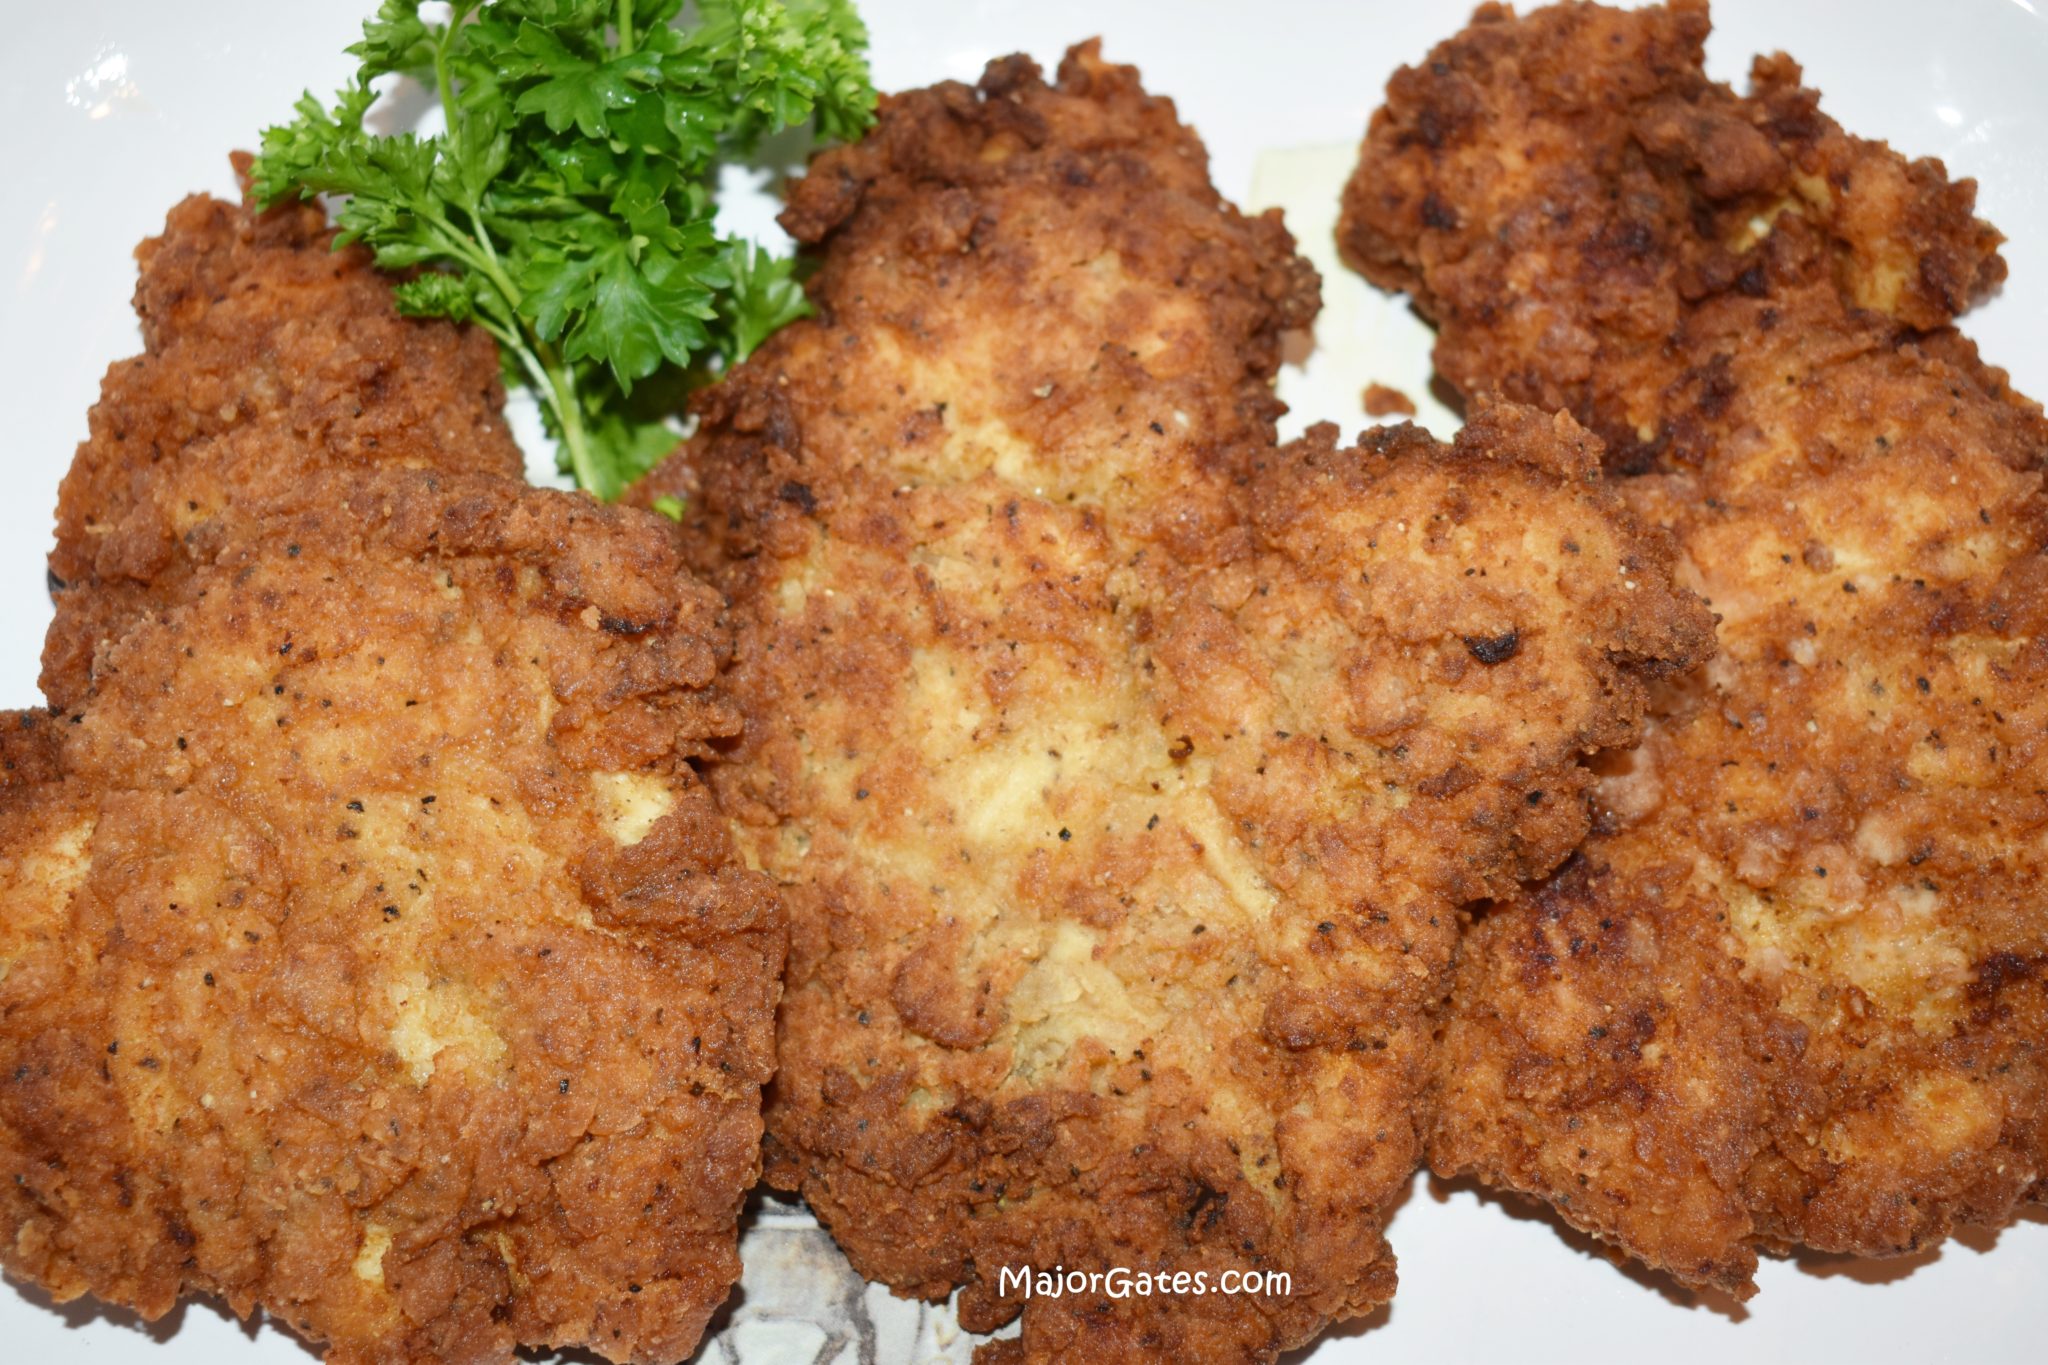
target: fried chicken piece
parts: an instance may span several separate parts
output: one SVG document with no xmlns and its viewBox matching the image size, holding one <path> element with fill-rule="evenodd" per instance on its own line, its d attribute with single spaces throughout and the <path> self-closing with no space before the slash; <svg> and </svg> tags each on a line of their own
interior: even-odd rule
<svg viewBox="0 0 2048 1365">
<path fill-rule="evenodd" d="M 260 1308 L 342 1362 L 511 1361 L 515 1345 L 582 1346 L 621 1362 L 684 1358 L 739 1275 L 735 1220 L 755 1174 L 786 932 L 769 882 L 737 866 L 727 831 L 689 765 L 739 725 L 713 681 L 725 650 L 716 595 L 689 578 L 660 519 L 484 475 L 328 470 L 251 495 L 246 529 L 162 585 L 160 605 L 102 652 L 92 694 L 62 731 L 60 769 L 45 725 L 6 724 L 0 834 L 0 1265 L 65 1300 L 87 1292 L 156 1317 L 184 1293 L 218 1294 L 240 1315 Z"/>
<path fill-rule="evenodd" d="M 162 235 L 141 244 L 135 306 L 144 330 L 144 353 L 110 366 L 84 441 L 60 490 L 56 546 L 49 563 L 57 620 L 46 641 L 41 683 L 53 706 L 73 707 L 89 690 L 94 652 L 164 597 L 164 584 L 191 571 L 193 548 L 227 533 L 221 524 L 253 491 L 327 467 L 396 464 L 522 477 L 522 459 L 500 414 L 504 399 L 495 344 L 482 330 L 398 316 L 388 282 L 361 247 L 335 252 L 322 209 L 294 204 L 261 214 L 202 195 L 174 207 Z"/>
<path fill-rule="evenodd" d="M 1747 97 L 1703 77 L 1704 5 L 1633 11 L 1559 5 L 1518 20 L 1495 8 L 1392 82 L 1345 198 L 1343 247 L 1379 283 L 1410 290 L 1439 327 L 1438 367 L 1468 393 L 1505 393 L 1567 408 L 1645 475 L 1620 485 L 1637 510 L 1678 537 L 1683 575 L 1718 611 L 1720 655 L 1701 679 L 1666 692 L 1642 748 L 1603 780 L 1598 831 L 1570 873 L 1493 909 L 1464 940 L 1440 1067 L 1431 1163 L 1547 1199 L 1567 1220 L 1689 1283 L 1751 1292 L 1757 1247 L 1900 1254 L 2041 1197 L 2048 1156 L 2048 940 L 2040 840 L 2048 829 L 2048 641 L 2043 638 L 2048 520 L 2040 489 L 2048 422 L 1946 322 L 2003 273 L 1995 231 L 1970 217 L 1975 186 L 1839 130 L 1785 56 L 1759 59 Z"/>
<path fill-rule="evenodd" d="M 1632 471 L 1659 464 L 1673 435 L 1664 395 L 1700 358 L 1665 345 L 1701 300 L 1733 292 L 1756 298 L 1765 287 L 1758 246 L 1785 217 L 1850 308 L 1883 313 L 1909 329 L 1938 329 L 2005 278 L 1999 233 L 1973 216 L 1975 182 L 1950 182 L 1939 160 L 1907 161 L 1883 144 L 1852 137 L 1822 113 L 1794 61 L 1782 55 L 1756 59 L 1748 96 L 1706 79 L 1699 59 L 1710 21 L 1704 0 L 1639 11 L 1562 3 L 1517 21 L 1505 6 L 1482 5 L 1465 31 L 1393 78 L 1368 134 L 1361 165 L 1345 189 L 1338 233 L 1345 259 L 1377 284 L 1410 293 L 1439 328 L 1438 370 L 1460 393 L 1488 393 L 1576 415 L 1606 441 L 1613 466 Z"/>
<path fill-rule="evenodd" d="M 1581 752 L 1632 739 L 1649 674 L 1689 661 L 1711 635 L 1703 609 L 1670 584 L 1664 543 L 1638 530 L 1597 478 L 1598 443 L 1570 422 L 1502 407 L 1446 449 L 1412 426 L 1379 430 L 1341 450 L 1330 426 L 1281 451 L 1272 446 L 1279 334 L 1312 316 L 1316 282 L 1276 217 L 1243 218 L 1214 193 L 1198 138 L 1091 43 L 1071 51 L 1052 86 L 1021 56 L 992 63 L 977 89 L 952 83 L 891 98 L 864 143 L 823 156 L 793 191 L 784 224 L 817 250 L 816 317 L 780 331 L 701 402 L 699 435 L 636 496 L 685 495 L 687 540 L 731 598 L 739 632 L 730 684 L 750 724 L 711 779 L 746 848 L 786 887 L 793 933 L 766 1160 L 770 1183 L 801 1192 L 864 1274 L 923 1298 L 961 1288 L 962 1324 L 988 1332 L 1023 1311 L 1022 1337 L 981 1348 L 991 1361 L 1261 1361 L 1389 1298 L 1395 1282 L 1381 1217 L 1420 1159 L 1415 1109 L 1426 1074 L 1427 1010 L 1445 991 L 1458 905 L 1555 866 L 1586 828 Z M 1017 1271 L 1096 1273 L 1088 1292 L 1026 1298 Z M 1157 1297 L 1118 1297 L 1099 1277 L 1114 1268 L 1167 1279 Z M 1220 1295 L 1224 1273 L 1284 1272 L 1290 1289 Z"/>
</svg>

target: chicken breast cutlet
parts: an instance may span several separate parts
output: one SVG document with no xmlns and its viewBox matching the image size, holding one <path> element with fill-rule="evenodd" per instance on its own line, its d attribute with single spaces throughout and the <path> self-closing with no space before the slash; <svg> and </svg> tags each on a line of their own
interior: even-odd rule
<svg viewBox="0 0 2048 1365">
<path fill-rule="evenodd" d="M 688 763 L 739 725 L 713 681 L 725 648 L 716 595 L 689 578 L 660 519 L 482 475 L 316 470 L 298 483 L 265 489 L 237 537 L 194 558 L 152 611 L 101 652 L 92 694 L 65 724 L 6 721 L 0 827 L 0 1265 L 65 1300 L 87 1292 L 156 1317 L 186 1293 L 217 1294 L 242 1316 L 260 1309 L 343 1362 L 510 1361 L 517 1344 L 584 1347 L 615 1361 L 685 1358 L 739 1274 L 735 1219 L 755 1175 L 786 931 L 770 884 L 736 865 L 728 833 Z"/>
<path fill-rule="evenodd" d="M 1649 472 L 1619 485 L 1637 510 L 1678 537 L 1682 574 L 1718 612 L 1720 655 L 1698 681 L 1663 694 L 1644 746 L 1603 781 L 1598 830 L 1570 873 L 1495 908 L 1465 940 L 1440 1065 L 1431 1163 L 1546 1199 L 1570 1221 L 1690 1283 L 1750 1292 L 1757 1248 L 1796 1244 L 1873 1256 L 1922 1248 L 1964 1222 L 1998 1222 L 2041 1195 L 2048 1164 L 2048 950 L 2041 841 L 2048 824 L 2048 640 L 2042 636 L 2048 518 L 2039 487 L 2048 423 L 1947 321 L 2003 275 L 1995 231 L 1972 217 L 1974 185 L 1841 132 L 1785 56 L 1758 59 L 1746 97 L 1703 76 L 1704 5 L 1630 11 L 1563 5 L 1516 19 L 1495 7 L 1392 82 L 1346 194 L 1342 241 L 1350 260 L 1439 323 L 1438 367 L 1460 387 L 1562 406 L 1609 439 L 1621 464 Z"/>
<path fill-rule="evenodd" d="M 1459 905 L 1555 866 L 1586 828 L 1581 753 L 1633 739 L 1647 676 L 1694 659 L 1711 633 L 1699 604 L 1671 586 L 1663 541 L 1639 531 L 1598 480 L 1598 443 L 1569 421 L 1501 407 L 1447 448 L 1405 426 L 1341 450 L 1328 426 L 1282 451 L 1272 445 L 1280 333 L 1313 315 L 1317 284 L 1276 216 L 1244 218 L 1216 195 L 1198 138 L 1091 43 L 1069 53 L 1052 85 L 1022 56 L 993 62 L 977 88 L 952 83 L 887 99 L 868 139 L 816 161 L 782 220 L 816 255 L 815 318 L 783 329 L 701 401 L 699 434 L 637 494 L 686 498 L 686 539 L 732 600 L 739 630 L 731 685 L 750 724 L 712 780 L 748 851 L 784 885 L 794 929 L 767 1148 L 769 1182 L 803 1195 L 865 1275 L 922 1298 L 961 1288 L 961 1322 L 988 1332 L 1022 1312 L 1022 1337 L 981 1348 L 991 1361 L 1263 1361 L 1392 1294 L 1381 1213 L 1415 1169 L 1431 1007 L 1444 993 Z M 1049 1298 L 1033 1275 L 1089 1277 L 1086 1288 Z"/>
<path fill-rule="evenodd" d="M 500 415 L 504 399 L 495 344 L 481 330 L 398 316 L 389 285 L 360 247 L 336 252 L 321 208 L 295 204 L 261 214 L 205 196 L 192 196 L 171 211 L 163 235 L 142 243 L 135 307 L 143 328 L 145 352 L 110 367 L 69 474 L 61 487 L 50 573 L 57 618 L 45 644 L 41 687 L 54 706 L 72 707 L 89 688 L 94 652 L 161 597 L 151 586 L 191 570 L 192 548 L 216 537 L 249 493 L 329 465 L 399 464 L 522 477 L 522 459 Z"/>
</svg>

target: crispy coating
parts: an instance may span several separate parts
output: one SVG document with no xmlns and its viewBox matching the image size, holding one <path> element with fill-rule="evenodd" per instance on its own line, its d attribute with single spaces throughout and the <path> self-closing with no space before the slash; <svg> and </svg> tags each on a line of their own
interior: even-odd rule
<svg viewBox="0 0 2048 1365">
<path fill-rule="evenodd" d="M 293 204 L 262 215 L 206 196 L 191 196 L 171 211 L 163 234 L 139 246 L 140 275 L 134 301 L 144 334 L 144 353 L 111 365 L 61 493 L 50 572 L 57 619 L 45 643 L 41 687 L 54 706 L 72 707 L 89 689 L 94 651 L 118 638 L 128 621 L 150 609 L 224 527 L 250 492 L 329 466 L 396 464 L 522 477 L 522 460 L 500 414 L 504 399 L 495 347 L 481 330 L 398 316 L 389 286 L 360 247 L 337 252 L 319 207 Z"/>
<path fill-rule="evenodd" d="M 1702 76 L 1703 5 L 1627 12 L 1563 5 L 1518 20 L 1494 8 L 1392 83 L 1344 201 L 1346 253 L 1379 282 L 1410 289 L 1440 327 L 1439 368 L 1467 392 L 1504 392 L 1567 408 L 1647 474 L 1621 485 L 1633 506 L 1678 537 L 1683 575 L 1718 612 L 1720 655 L 1699 679 L 1665 692 L 1642 748 L 1603 779 L 1597 832 L 1570 873 L 1492 910 L 1464 941 L 1442 1056 L 1432 1164 L 1547 1198 L 1567 1219 L 1689 1282 L 1750 1292 L 1757 1248 L 1799 1244 L 1864 1255 L 1906 1252 L 2040 1196 L 2048 1158 L 2048 936 L 2040 846 L 2048 821 L 2048 641 L 2042 638 L 2048 521 L 2039 486 L 2048 422 L 1946 322 L 2003 272 L 1994 230 L 1970 217 L 1975 186 L 1837 129 L 1785 56 L 1759 59 L 1747 97 Z"/>
<path fill-rule="evenodd" d="M 583 1346 L 616 1361 L 684 1358 L 737 1277 L 736 1217 L 756 1173 L 785 931 L 770 883 L 737 867 L 728 833 L 688 761 L 737 730 L 738 716 L 712 685 L 726 647 L 716 595 L 690 578 L 659 519 L 483 475 L 325 470 L 248 496 L 244 529 L 191 564 L 100 659 L 92 694 L 69 723 L 5 722 L 0 833 L 0 1265 L 65 1300 L 89 1292 L 155 1317 L 185 1293 L 216 1293 L 241 1315 L 261 1309 L 343 1362 L 510 1361 L 515 1345 Z"/>
<path fill-rule="evenodd" d="M 731 684 L 750 725 L 712 780 L 746 847 L 786 887 L 793 937 L 767 1148 L 767 1179 L 804 1195 L 864 1274 L 921 1297 L 961 1288 L 962 1323 L 987 1332 L 1023 1311 L 1022 1337 L 982 1348 L 995 1361 L 1261 1361 L 1385 1300 L 1395 1285 L 1381 1214 L 1420 1160 L 1415 1108 L 1426 1075 L 1427 1009 L 1445 991 L 1458 905 L 1555 866 L 1587 827 L 1580 753 L 1633 738 L 1649 674 L 1694 658 L 1711 634 L 1704 610 L 1670 583 L 1664 542 L 1638 530 L 1599 481 L 1597 442 L 1572 423 L 1504 406 L 1445 448 L 1412 426 L 1379 430 L 1344 450 L 1329 426 L 1282 450 L 1272 446 L 1279 334 L 1312 315 L 1316 283 L 1276 217 L 1245 219 L 1215 195 L 1199 140 L 1091 44 L 1071 51 L 1052 85 L 1023 57 L 993 62 L 977 89 L 953 83 L 890 98 L 865 142 L 823 157 L 794 190 L 785 223 L 818 251 L 814 319 L 787 327 L 703 400 L 699 435 L 637 495 L 686 494 L 689 542 L 731 597 L 739 631 Z M 1004 1270 L 1205 1274 L 1207 1295 L 1029 1297 Z M 1224 1272 L 1286 1272 L 1292 1289 L 1225 1296 Z"/>
<path fill-rule="evenodd" d="M 0 712 L 0 795 L 14 788 L 31 788 L 55 781 L 61 772 L 61 743 L 58 725 L 46 711 Z"/>
<path fill-rule="evenodd" d="M 1764 289 L 1757 244 L 1785 217 L 1850 307 L 1880 312 L 1913 329 L 1940 328 L 2005 277 L 1998 232 L 1973 217 L 1975 183 L 1950 181 L 1939 160 L 1907 161 L 1883 144 L 1852 137 L 1818 110 L 1818 93 L 1801 87 L 1799 65 L 1783 55 L 1757 58 L 1747 96 L 1706 79 L 1700 60 L 1710 20 L 1704 0 L 1682 0 L 1668 7 L 1629 12 L 1588 4 L 1558 4 L 1518 21 L 1504 6 L 1481 5 L 1468 29 L 1437 48 L 1426 63 L 1397 72 L 1370 127 L 1361 165 L 1345 189 L 1338 233 L 1344 258 L 1378 284 L 1410 293 L 1440 329 L 1437 368 L 1455 388 L 1572 412 L 1605 440 L 1613 466 L 1633 471 L 1657 465 L 1674 435 L 1661 396 L 1702 358 L 1666 344 L 1702 298 Z"/>
</svg>

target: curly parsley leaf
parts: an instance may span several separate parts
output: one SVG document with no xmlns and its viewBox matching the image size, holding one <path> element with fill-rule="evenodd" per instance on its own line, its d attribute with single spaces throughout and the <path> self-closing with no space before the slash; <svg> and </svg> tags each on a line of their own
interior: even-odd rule
<svg viewBox="0 0 2048 1365">
<path fill-rule="evenodd" d="M 451 0 L 445 20 L 424 18 L 419 0 L 384 0 L 351 53 L 361 65 L 332 108 L 307 95 L 290 123 L 266 130 L 251 179 L 258 202 L 329 195 L 343 242 L 362 241 L 383 268 L 410 273 L 395 289 L 402 312 L 477 322 L 501 342 L 508 372 L 535 388 L 562 467 L 598 497 L 613 498 L 671 448 L 675 436 L 648 398 L 742 359 L 772 331 L 808 311 L 793 262 L 714 231 L 718 163 L 751 156 L 765 137 L 804 124 L 826 138 L 854 138 L 872 122 L 875 98 L 864 57 L 868 34 L 849 0 L 698 0 L 685 24 L 680 0 Z M 437 136 L 379 135 L 364 123 L 379 80 L 408 75 L 436 89 L 448 120 Z"/>
<path fill-rule="evenodd" d="M 808 304 L 796 272 L 797 258 L 776 257 L 750 242 L 738 241 L 728 243 L 726 268 L 732 284 L 719 300 L 720 309 L 712 327 L 719 352 L 733 364 L 743 360 L 770 334 L 808 312 Z"/>
</svg>

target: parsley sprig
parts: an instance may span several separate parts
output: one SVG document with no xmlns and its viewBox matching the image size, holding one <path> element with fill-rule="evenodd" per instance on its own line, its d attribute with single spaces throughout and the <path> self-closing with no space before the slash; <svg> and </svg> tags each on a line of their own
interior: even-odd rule
<svg viewBox="0 0 2048 1365">
<path fill-rule="evenodd" d="M 509 371 L 537 391 L 563 469 L 595 495 L 610 500 L 675 444 L 658 396 L 681 378 L 742 359 L 770 332 L 807 311 L 793 262 L 713 229 L 715 178 L 719 163 L 752 157 L 767 136 L 808 123 L 824 138 L 853 138 L 872 121 L 875 99 L 864 56 L 867 34 L 849 0 L 694 0 L 687 22 L 676 22 L 685 0 L 452 0 L 443 22 L 423 17 L 419 0 L 386 0 L 351 51 L 361 66 L 332 109 L 305 95 L 294 122 L 267 130 L 251 176 L 257 201 L 331 195 L 342 242 L 363 241 L 384 269 L 415 273 L 395 287 L 402 312 L 475 321 L 500 341 Z M 364 126 L 377 79 L 397 72 L 432 82 L 447 117 L 446 133 L 381 135 Z"/>
</svg>

